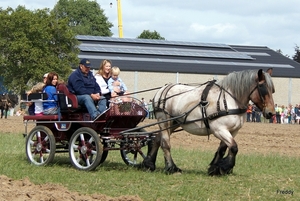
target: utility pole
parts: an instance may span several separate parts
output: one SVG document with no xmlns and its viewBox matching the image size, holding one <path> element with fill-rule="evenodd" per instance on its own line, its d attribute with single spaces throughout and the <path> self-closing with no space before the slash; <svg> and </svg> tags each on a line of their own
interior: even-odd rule
<svg viewBox="0 0 300 201">
<path fill-rule="evenodd" d="M 117 6 L 118 20 L 118 24 L 119 38 L 123 38 L 123 30 L 122 19 L 121 4 L 121 0 L 117 0 Z"/>
</svg>

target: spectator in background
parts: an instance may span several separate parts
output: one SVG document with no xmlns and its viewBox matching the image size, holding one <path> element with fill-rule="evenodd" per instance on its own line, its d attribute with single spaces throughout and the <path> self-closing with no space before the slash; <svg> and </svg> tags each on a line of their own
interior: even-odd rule
<svg viewBox="0 0 300 201">
<path fill-rule="evenodd" d="M 252 122 L 256 122 L 256 110 L 257 108 L 255 104 L 252 104 L 252 118 L 251 116 Z"/>
<path fill-rule="evenodd" d="M 248 104 L 247 109 L 246 113 L 247 111 L 247 122 L 251 122 L 252 106 L 251 104 Z"/>
<path fill-rule="evenodd" d="M 142 106 L 146 109 L 147 113 L 146 117 L 149 117 L 148 106 L 148 105 L 144 98 L 142 98 L 141 101 Z"/>
<path fill-rule="evenodd" d="M 284 124 L 285 123 L 285 119 L 287 115 L 287 111 L 284 106 L 283 104 L 281 107 L 281 114 L 280 112 L 281 116 L 280 120 L 281 124 Z"/>
<path fill-rule="evenodd" d="M 295 107 L 296 111 L 296 123 L 299 124 L 300 122 L 300 105 L 296 105 L 298 106 L 297 109 Z"/>
<path fill-rule="evenodd" d="M 257 107 L 256 108 L 256 113 L 255 111 L 256 115 L 255 116 L 256 122 L 261 122 L 261 114 L 262 114 L 261 110 Z"/>
<path fill-rule="evenodd" d="M 276 104 L 275 105 L 276 119 L 276 123 L 281 123 L 281 118 L 282 108 Z"/>
<path fill-rule="evenodd" d="M 297 123 L 297 119 L 299 111 L 298 104 L 296 104 L 294 108 L 294 123 Z"/>
<path fill-rule="evenodd" d="M 149 116 L 148 114 L 149 118 L 149 119 L 153 119 L 154 117 L 153 108 L 152 99 L 149 100 L 148 108 Z"/>
</svg>

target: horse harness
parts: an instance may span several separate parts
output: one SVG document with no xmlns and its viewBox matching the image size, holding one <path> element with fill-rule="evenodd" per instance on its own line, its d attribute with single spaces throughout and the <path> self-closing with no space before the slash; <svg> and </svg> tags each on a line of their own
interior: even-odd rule
<svg viewBox="0 0 300 201">
<path fill-rule="evenodd" d="M 199 104 L 196 105 L 184 114 L 179 116 L 178 119 L 175 118 L 178 125 L 190 123 L 198 121 L 204 121 L 204 123 L 207 129 L 207 133 L 209 136 L 209 131 L 210 127 L 209 124 L 209 120 L 212 120 L 223 116 L 236 114 L 240 114 L 245 113 L 247 109 L 246 107 L 242 108 L 234 109 L 228 109 L 227 104 L 227 102 L 225 98 L 225 92 L 229 94 L 236 102 L 240 103 L 232 94 L 222 87 L 216 83 L 216 80 L 212 80 L 198 86 L 206 85 L 205 89 L 203 91 Z M 217 101 L 217 112 L 213 113 L 214 114 L 207 115 L 207 114 L 206 110 L 209 104 L 208 100 L 207 102 L 207 97 L 209 92 L 213 85 L 214 85 L 218 86 L 221 90 Z M 173 84 L 166 87 L 166 88 L 161 94 L 161 96 L 158 101 L 157 107 L 154 108 L 157 110 L 161 110 L 166 114 L 167 114 L 172 117 L 174 117 L 165 110 L 165 105 L 167 100 L 175 96 L 177 96 L 190 91 L 194 90 L 194 89 L 186 91 L 167 97 L 166 97 L 169 90 L 177 84 Z M 188 121 L 186 120 L 188 116 L 196 107 L 200 106 L 202 114 L 202 118 L 200 118 Z M 220 100 L 222 93 L 223 95 L 223 102 L 225 110 L 221 110 L 220 107 Z M 182 122 L 178 120 L 179 118 L 183 117 L 184 115 L 184 121 Z M 162 104 L 162 108 L 158 107 Z M 257 87 L 252 91 L 253 94 L 253 92 Z"/>
</svg>

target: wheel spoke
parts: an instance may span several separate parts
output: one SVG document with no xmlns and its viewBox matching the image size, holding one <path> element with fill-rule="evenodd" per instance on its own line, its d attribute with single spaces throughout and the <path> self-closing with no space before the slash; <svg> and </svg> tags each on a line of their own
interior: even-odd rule
<svg viewBox="0 0 300 201">
<path fill-rule="evenodd" d="M 134 154 L 134 156 L 133 163 L 136 164 L 137 164 L 137 158 L 138 154 L 137 156 L 137 150 Z"/>
<path fill-rule="evenodd" d="M 91 165 L 90 162 L 89 158 L 87 156 L 86 161 L 87 166 L 90 166 Z"/>
<path fill-rule="evenodd" d="M 88 142 L 91 144 L 93 141 L 94 143 L 94 141 L 93 137 L 91 137 Z"/>
<path fill-rule="evenodd" d="M 85 141 L 84 136 L 84 134 L 80 134 L 80 139 L 83 143 Z"/>
<path fill-rule="evenodd" d="M 44 139 L 45 142 L 49 141 L 49 137 L 47 135 Z"/>
</svg>

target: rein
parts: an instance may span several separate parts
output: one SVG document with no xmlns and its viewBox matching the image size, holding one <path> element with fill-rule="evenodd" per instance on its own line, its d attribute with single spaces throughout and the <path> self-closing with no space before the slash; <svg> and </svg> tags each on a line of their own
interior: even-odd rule
<svg viewBox="0 0 300 201">
<path fill-rule="evenodd" d="M 121 95 L 119 96 L 124 96 L 136 94 L 150 91 L 156 90 L 161 88 L 163 87 L 155 87 L 157 88 L 153 88 L 139 91 L 126 94 Z"/>
</svg>

